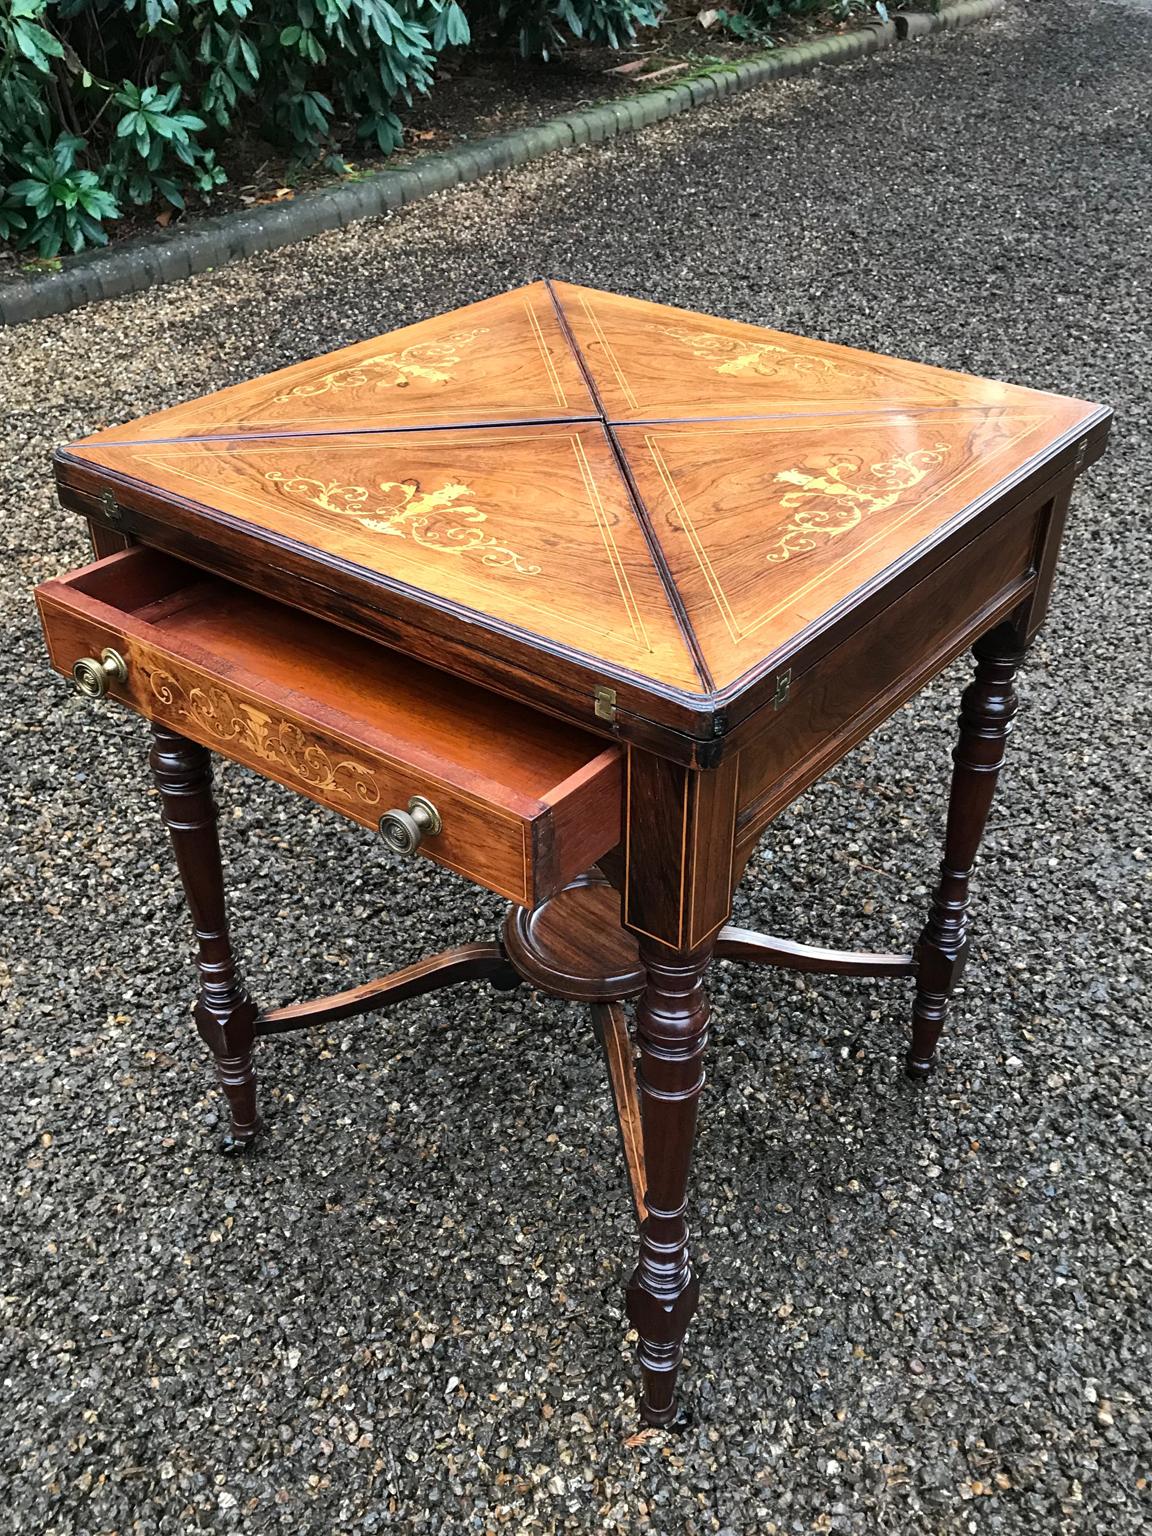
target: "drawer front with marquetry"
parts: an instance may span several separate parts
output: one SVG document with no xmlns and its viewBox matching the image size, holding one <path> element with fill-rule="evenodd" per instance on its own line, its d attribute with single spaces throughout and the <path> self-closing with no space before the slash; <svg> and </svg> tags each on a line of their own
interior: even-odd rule
<svg viewBox="0 0 1152 1536">
<path fill-rule="evenodd" d="M 299 614 L 151 551 L 133 548 L 40 588 L 37 595 L 52 662 L 89 696 L 106 696 L 381 833 L 393 851 L 425 856 L 524 905 L 536 905 L 608 852 L 619 840 L 621 772 L 617 747 L 397 656 L 364 639 Z"/>
</svg>

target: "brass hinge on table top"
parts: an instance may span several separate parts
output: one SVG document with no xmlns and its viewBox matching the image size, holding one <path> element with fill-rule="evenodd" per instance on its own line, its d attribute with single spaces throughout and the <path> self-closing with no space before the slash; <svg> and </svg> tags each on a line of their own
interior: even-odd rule
<svg viewBox="0 0 1152 1536">
<path fill-rule="evenodd" d="M 593 689 L 594 705 L 595 718 L 614 724 L 617 717 L 617 699 L 616 690 L 600 684 Z M 778 710 L 784 705 L 788 698 L 791 684 L 792 673 L 790 668 L 777 676 L 772 701 L 773 707 Z"/>
<path fill-rule="evenodd" d="M 1073 468 L 1074 472 L 1078 472 L 1083 467 L 1086 460 L 1088 444 L 1088 439 L 1084 438 L 1077 446 L 1073 463 Z"/>
<path fill-rule="evenodd" d="M 107 489 L 102 492 L 100 497 L 102 510 L 105 516 L 109 521 L 116 522 L 120 520 L 121 512 L 113 492 Z"/>
</svg>

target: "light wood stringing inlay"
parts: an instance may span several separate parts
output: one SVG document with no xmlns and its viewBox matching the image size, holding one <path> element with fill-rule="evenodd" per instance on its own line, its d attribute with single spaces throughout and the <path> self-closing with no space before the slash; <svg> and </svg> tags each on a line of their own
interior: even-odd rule
<svg viewBox="0 0 1152 1536">
<path fill-rule="evenodd" d="M 946 524 L 1001 481 L 1006 465 L 1026 459 L 1028 442 L 1052 430 L 1052 419 L 1039 412 L 934 410 L 916 413 L 879 413 L 863 416 L 617 429 L 641 493 L 717 687 L 731 683 Z"/>
<path fill-rule="evenodd" d="M 558 282 L 554 287 L 609 421 L 626 422 L 819 413 L 877 408 L 1033 405 L 1050 398 L 1012 385 L 754 326 Z"/>
<path fill-rule="evenodd" d="M 547 286 L 537 283 L 259 377 L 97 434 L 85 443 L 164 441 L 202 437 L 406 429 L 437 426 L 595 418 L 595 404 L 557 318 Z"/>
<path fill-rule="evenodd" d="M 450 556 L 477 555 L 482 565 L 511 569 L 523 575 L 540 575 L 540 566 L 525 564 L 514 551 L 500 544 L 494 535 L 483 532 L 477 525 L 486 522 L 488 514 L 472 504 L 475 494 L 467 485 L 451 482 L 424 492 L 416 481 L 378 481 L 374 488 L 287 474 L 278 470 L 265 471 L 265 479 L 335 515 L 352 518 L 367 530 L 385 535 L 411 539 L 424 549 Z"/>
<path fill-rule="evenodd" d="M 442 815 L 442 830 L 427 840 L 421 854 L 528 907 L 554 894 L 619 840 L 621 763 L 617 750 L 596 738 L 504 700 L 477 709 L 476 690 L 289 609 L 140 547 L 38 588 L 37 598 L 53 664 L 66 675 L 77 658 L 113 645 L 127 662 L 127 679 L 109 693 L 139 712 L 373 829 L 383 811 L 420 793 L 430 797 Z"/>
<path fill-rule="evenodd" d="M 316 547 L 360 567 L 679 688 L 697 693 L 701 682 L 602 427 L 556 425 L 543 427 L 305 437 L 86 446 L 76 450 L 84 459 L 308 546 Z"/>
<path fill-rule="evenodd" d="M 624 1009 L 619 1003 L 592 1004 L 600 1034 L 619 1126 L 629 1182 L 638 1221 L 642 1223 L 647 1216 L 646 1195 L 646 1176 L 642 1120 L 636 1081 L 637 1073 L 636 1053 L 630 1035 Z"/>
<path fill-rule="evenodd" d="M 254 538 L 291 539 L 297 566 L 316 551 L 318 585 L 336 592 L 355 579 L 361 603 L 422 627 L 413 606 L 434 601 L 445 640 L 464 646 L 497 628 L 496 646 L 523 650 L 510 664 L 543 674 L 578 665 L 589 698 L 588 670 L 606 666 L 627 687 L 653 685 L 637 712 L 677 714 L 676 728 L 696 734 L 697 700 L 758 673 L 823 618 L 838 622 L 884 570 L 928 552 L 930 541 L 1069 445 L 1073 433 L 1106 413 L 1083 402 L 570 285 L 537 283 L 90 438 L 68 452 L 94 469 L 115 471 L 154 496 L 186 498 L 173 549 L 203 561 L 203 543 L 187 544 L 200 510 L 244 523 L 249 563 Z M 206 537 L 224 543 L 236 533 L 220 522 Z"/>
<path fill-rule="evenodd" d="M 421 850 L 422 855 L 517 902 L 532 901 L 528 822 L 421 769 L 416 774 L 406 762 L 374 752 L 372 766 L 355 754 L 355 744 L 329 730 L 320 732 L 304 720 L 270 708 L 259 696 L 232 684 L 225 688 L 175 655 L 128 641 L 131 702 L 147 717 L 158 720 L 373 828 L 382 809 L 402 798 L 408 785 L 416 784 L 437 803 L 445 819 L 444 831 Z"/>
<path fill-rule="evenodd" d="M 442 384 L 452 381 L 454 368 L 460 363 L 462 352 L 480 336 L 487 333 L 486 327 L 450 334 L 441 341 L 415 343 L 396 351 L 369 355 L 359 362 L 334 370 L 293 386 L 272 397 L 272 404 L 282 404 L 298 398 L 310 398 L 349 389 L 374 388 L 402 388 L 417 379 L 430 384 Z"/>
</svg>

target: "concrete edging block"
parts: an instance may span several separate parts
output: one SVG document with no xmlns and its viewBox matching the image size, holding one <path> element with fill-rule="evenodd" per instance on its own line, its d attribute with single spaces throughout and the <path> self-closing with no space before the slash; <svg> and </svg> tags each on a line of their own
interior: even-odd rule
<svg viewBox="0 0 1152 1536">
<path fill-rule="evenodd" d="M 941 31 L 980 22 L 1004 10 L 1007 0 L 945 0 L 936 12 L 904 12 L 851 32 L 815 39 L 675 84 L 561 116 L 553 120 L 448 151 L 408 166 L 287 201 L 213 217 L 187 229 L 87 253 L 60 272 L 38 274 L 0 285 L 0 325 L 20 324 L 109 298 L 119 297 L 300 241 L 359 220 L 379 216 L 424 197 L 574 145 L 600 143 L 777 79 L 811 71 L 818 66 L 857 58 Z"/>
</svg>

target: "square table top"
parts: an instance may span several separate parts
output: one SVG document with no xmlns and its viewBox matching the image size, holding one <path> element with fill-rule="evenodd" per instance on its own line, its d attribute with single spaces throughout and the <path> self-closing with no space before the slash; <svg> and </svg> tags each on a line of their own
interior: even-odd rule
<svg viewBox="0 0 1152 1536">
<path fill-rule="evenodd" d="M 88 437 L 56 455 L 61 490 L 110 486 L 118 510 L 147 516 L 150 543 L 185 529 L 222 545 L 235 545 L 250 584 L 291 553 L 303 607 L 313 586 L 352 592 L 352 606 L 428 627 L 433 665 L 437 633 L 496 649 L 525 673 L 625 684 L 631 708 L 651 720 L 715 715 L 789 660 L 804 640 L 955 530 L 1090 444 L 1100 452 L 1109 411 L 1085 402 L 557 282 L 538 282 Z"/>
</svg>

